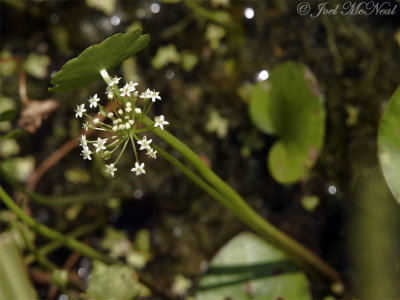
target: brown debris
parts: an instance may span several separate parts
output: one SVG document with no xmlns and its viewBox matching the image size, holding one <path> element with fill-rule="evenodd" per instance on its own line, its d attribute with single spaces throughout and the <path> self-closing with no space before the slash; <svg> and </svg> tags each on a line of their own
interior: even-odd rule
<svg viewBox="0 0 400 300">
<path fill-rule="evenodd" d="M 56 110 L 59 105 L 57 101 L 53 99 L 49 98 L 49 99 L 42 101 L 34 100 L 30 100 L 25 106 L 18 121 L 18 125 L 33 134 L 41 125 L 43 120 L 47 118 L 49 114 Z"/>
</svg>

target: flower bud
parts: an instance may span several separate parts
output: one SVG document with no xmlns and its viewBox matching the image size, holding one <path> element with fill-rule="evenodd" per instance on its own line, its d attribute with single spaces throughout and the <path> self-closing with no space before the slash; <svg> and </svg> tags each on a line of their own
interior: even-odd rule
<svg viewBox="0 0 400 300">
<path fill-rule="evenodd" d="M 111 157 L 111 152 L 109 151 L 105 151 L 102 155 L 102 157 L 106 160 L 110 159 Z"/>
</svg>

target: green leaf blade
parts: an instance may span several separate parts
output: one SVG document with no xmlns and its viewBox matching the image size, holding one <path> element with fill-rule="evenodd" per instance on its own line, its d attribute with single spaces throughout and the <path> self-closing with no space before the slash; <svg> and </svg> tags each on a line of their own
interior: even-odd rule
<svg viewBox="0 0 400 300">
<path fill-rule="evenodd" d="M 0 299 L 38 299 L 34 288 L 28 274 L 26 267 L 23 262 L 23 258 L 11 233 L 2 233 L 0 237 Z"/>
<path fill-rule="evenodd" d="M 385 179 L 390 189 L 396 200 L 400 203 L 400 178 L 399 174 L 400 162 L 400 86 L 399 86 L 389 101 L 381 120 L 378 135 L 378 157 L 383 173 Z"/>
<path fill-rule="evenodd" d="M 307 280 L 304 274 L 280 251 L 274 248 L 252 233 L 242 233 L 235 237 L 224 246 L 215 256 L 212 260 L 208 272 L 200 281 L 200 288 L 196 295 L 196 300 L 216 299 L 214 300 L 225 299 L 261 300 L 264 299 L 310 299 L 311 297 Z"/>
<path fill-rule="evenodd" d="M 89 84 L 95 80 L 101 77 L 100 72 L 102 69 L 111 70 L 126 60 L 146 47 L 150 40 L 149 35 L 141 35 L 142 30 L 136 30 L 125 34 L 119 33 L 108 38 L 99 44 L 91 46 L 85 50 L 77 57 L 69 61 L 62 67 L 60 71 L 53 76 L 51 80 L 53 87 L 49 87 L 49 91 L 61 93 L 75 90 L 83 87 Z"/>
<path fill-rule="evenodd" d="M 315 77 L 305 65 L 292 62 L 286 62 L 273 69 L 266 83 L 260 83 L 254 88 L 249 107 L 250 117 L 257 128 L 266 133 L 276 135 L 280 138 L 271 149 L 268 159 L 268 166 L 274 179 L 283 184 L 292 184 L 303 178 L 314 165 L 322 148 L 325 131 L 325 111 Z"/>
<path fill-rule="evenodd" d="M 13 109 L 9 110 L 7 110 L 3 112 L 0 113 L 0 122 L 13 120 L 16 116 L 16 111 Z"/>
</svg>

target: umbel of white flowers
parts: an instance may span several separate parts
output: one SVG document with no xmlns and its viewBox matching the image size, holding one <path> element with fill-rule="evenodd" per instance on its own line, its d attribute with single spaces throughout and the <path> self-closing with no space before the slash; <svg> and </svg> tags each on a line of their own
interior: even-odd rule
<svg viewBox="0 0 400 300">
<path fill-rule="evenodd" d="M 119 89 L 118 84 L 121 78 L 115 77 L 110 80 L 106 90 L 107 99 L 111 102 L 112 111 L 107 111 L 100 103 L 100 99 L 96 94 L 88 100 L 89 104 L 89 108 L 99 109 L 96 116 L 89 115 L 85 107 L 85 103 L 78 105 L 75 111 L 75 118 L 87 117 L 89 121 L 83 124 L 84 130 L 92 129 L 101 131 L 104 138 L 99 137 L 93 141 L 87 140 L 85 134 L 81 135 L 80 141 L 80 145 L 83 149 L 81 154 L 84 159 L 91 160 L 92 153 L 99 153 L 104 160 L 110 160 L 115 152 L 122 146 L 122 148 L 114 162 L 109 164 L 105 164 L 106 172 L 113 177 L 117 169 L 117 164 L 130 141 L 133 148 L 136 162 L 131 171 L 138 175 L 145 174 L 144 163 L 139 162 L 138 153 L 135 142 L 140 146 L 139 150 L 143 150 L 151 158 L 156 158 L 157 152 L 152 145 L 152 140 L 144 136 L 139 135 L 158 127 L 163 130 L 165 125 L 169 124 L 163 115 L 154 117 L 154 125 L 149 127 L 141 126 L 143 120 L 156 100 L 161 100 L 159 93 L 148 89 L 140 94 L 136 89 L 138 83 L 129 82 Z M 142 101 L 142 108 L 137 107 L 140 98 Z"/>
</svg>

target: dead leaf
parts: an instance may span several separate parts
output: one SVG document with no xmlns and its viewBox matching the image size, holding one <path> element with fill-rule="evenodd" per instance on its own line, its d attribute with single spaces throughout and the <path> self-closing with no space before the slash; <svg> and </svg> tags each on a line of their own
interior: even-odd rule
<svg viewBox="0 0 400 300">
<path fill-rule="evenodd" d="M 19 126 L 32 133 L 34 133 L 41 125 L 43 120 L 47 118 L 49 114 L 51 114 L 59 105 L 56 100 L 50 98 L 44 101 L 30 100 L 23 110 L 20 118 L 18 121 Z"/>
</svg>

